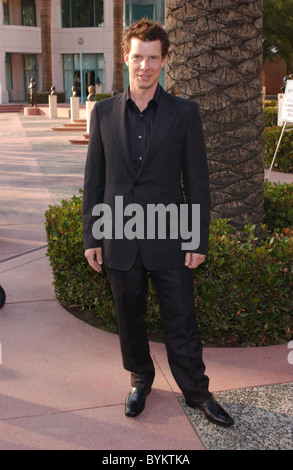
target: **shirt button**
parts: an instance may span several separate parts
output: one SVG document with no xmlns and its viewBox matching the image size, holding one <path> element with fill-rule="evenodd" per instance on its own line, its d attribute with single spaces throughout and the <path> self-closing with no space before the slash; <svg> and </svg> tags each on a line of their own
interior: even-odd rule
<svg viewBox="0 0 293 470">
<path fill-rule="evenodd" d="M 138 139 L 142 139 L 142 135 L 140 135 L 139 134 Z"/>
<path fill-rule="evenodd" d="M 140 161 L 144 158 L 141 156 L 138 157 Z"/>
</svg>

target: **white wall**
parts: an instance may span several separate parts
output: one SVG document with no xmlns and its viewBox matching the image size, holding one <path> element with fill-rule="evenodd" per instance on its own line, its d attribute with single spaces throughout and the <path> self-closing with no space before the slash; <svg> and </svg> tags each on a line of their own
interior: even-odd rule
<svg viewBox="0 0 293 470">
<path fill-rule="evenodd" d="M 61 4 L 60 0 L 52 0 L 52 55 L 53 83 L 58 91 L 63 90 L 63 69 L 62 54 L 79 54 L 80 50 L 77 40 L 80 36 L 85 40 L 82 49 L 83 53 L 100 53 L 104 54 L 105 62 L 104 83 L 105 87 L 105 91 L 112 91 L 113 69 L 113 0 L 104 0 L 104 26 L 97 28 L 61 28 Z"/>
<path fill-rule="evenodd" d="M 52 0 L 52 57 L 53 83 L 57 91 L 63 91 L 63 66 L 62 55 L 79 53 L 79 46 L 76 41 L 80 37 L 84 37 L 83 53 L 100 53 L 104 54 L 105 63 L 104 80 L 105 91 L 109 93 L 112 89 L 113 71 L 113 0 L 104 0 L 104 26 L 99 28 L 61 28 L 61 4 L 60 0 Z M 15 0 L 10 3 L 10 25 L 3 25 L 3 17 L 2 0 L 0 0 L 0 80 L 2 92 L 0 99 L 3 103 L 8 102 L 8 94 L 6 86 L 5 53 L 12 53 L 13 89 L 10 93 L 11 99 L 18 101 L 24 99 L 25 95 L 23 75 L 23 65 L 22 54 L 37 54 L 39 59 L 39 80 L 41 83 L 41 37 L 39 11 L 39 0 L 36 0 L 37 23 L 38 27 L 27 27 L 21 26 L 20 7 L 20 0 Z"/>
</svg>

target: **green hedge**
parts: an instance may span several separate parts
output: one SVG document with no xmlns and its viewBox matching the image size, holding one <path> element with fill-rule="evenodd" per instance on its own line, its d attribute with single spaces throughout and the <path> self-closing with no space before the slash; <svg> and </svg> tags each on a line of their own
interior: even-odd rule
<svg viewBox="0 0 293 470">
<path fill-rule="evenodd" d="M 277 126 L 278 116 L 277 102 L 273 100 L 272 101 L 266 100 L 264 110 L 264 123 L 265 127 L 264 136 L 264 159 L 266 168 L 270 168 L 274 156 L 281 132 L 282 128 L 283 127 Z M 284 133 L 276 156 L 273 168 L 273 170 L 288 173 L 293 173 L 293 129 L 288 131 L 289 125 Z"/>
<path fill-rule="evenodd" d="M 273 171 L 274 170 L 287 173 L 293 173 L 293 129 L 291 130 L 289 129 L 283 133 L 282 139 L 280 143 L 273 167 Z M 273 127 L 271 128 L 266 128 L 264 132 L 264 155 L 265 167 L 270 168 L 277 146 L 280 136 L 282 128 L 280 127 Z"/>
<path fill-rule="evenodd" d="M 50 92 L 38 92 L 37 95 L 37 104 L 48 104 Z M 65 103 L 65 93 L 63 92 L 56 92 L 57 98 L 57 103 Z M 26 95 L 26 99 L 29 104 L 30 102 L 30 96 L 29 91 Z"/>
<path fill-rule="evenodd" d="M 281 183 L 274 183 L 266 181 L 264 187 L 264 222 L 267 226 L 269 230 L 273 231 L 276 229 L 293 229 L 293 184 Z"/>
<path fill-rule="evenodd" d="M 111 293 L 104 271 L 98 278 L 96 273 L 89 267 L 87 261 L 85 260 L 82 242 L 82 196 L 75 196 L 69 201 L 64 200 L 60 205 L 49 207 L 45 214 L 48 245 L 48 254 L 53 271 L 55 291 L 56 296 L 66 307 L 71 306 L 77 306 L 83 309 L 88 309 L 95 312 L 97 316 L 103 319 L 106 329 L 112 331 L 116 331 L 115 318 Z"/>
<path fill-rule="evenodd" d="M 275 107 L 265 107 L 264 110 L 264 123 L 265 127 L 270 127 L 277 126 L 278 122 L 278 109 Z"/>
<path fill-rule="evenodd" d="M 110 93 L 101 93 L 99 94 L 95 94 L 95 100 L 98 101 L 111 97 L 113 95 Z"/>
<path fill-rule="evenodd" d="M 292 231 L 276 231 L 272 232 L 265 228 L 263 241 L 259 243 L 254 234 L 254 227 L 249 225 L 243 233 L 237 233 L 226 220 L 218 219 L 211 223 L 209 254 L 204 264 L 194 271 L 194 285 L 198 316 L 203 340 L 206 344 L 239 346 L 276 344 L 290 340 L 293 329 L 292 307 L 292 288 L 293 242 Z M 71 201 L 63 201 L 61 205 L 51 206 L 46 213 L 46 227 L 48 243 L 48 254 L 53 271 L 56 296 L 65 307 L 76 306 L 81 310 L 93 312 L 102 322 L 108 331 L 117 332 L 117 327 L 111 291 L 104 271 L 99 275 L 89 267 L 83 253 L 81 227 L 82 195 L 73 197 Z M 146 322 L 151 335 L 162 334 L 162 325 L 159 313 L 159 309 L 151 279 L 149 279 L 149 287 Z"/>
<path fill-rule="evenodd" d="M 265 100 L 264 104 L 264 108 L 271 107 L 277 107 L 277 101 L 275 100 Z"/>
</svg>

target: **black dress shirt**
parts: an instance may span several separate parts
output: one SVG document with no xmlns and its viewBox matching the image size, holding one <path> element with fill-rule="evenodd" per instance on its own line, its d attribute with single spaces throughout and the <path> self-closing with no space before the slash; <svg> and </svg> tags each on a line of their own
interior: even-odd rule
<svg viewBox="0 0 293 470">
<path fill-rule="evenodd" d="M 154 97 L 150 100 L 147 107 L 141 112 L 130 96 L 129 87 L 127 94 L 127 101 L 126 112 L 127 128 L 129 143 L 129 150 L 137 173 L 144 158 L 148 143 L 159 99 L 161 90 L 161 86 L 158 84 Z"/>
</svg>

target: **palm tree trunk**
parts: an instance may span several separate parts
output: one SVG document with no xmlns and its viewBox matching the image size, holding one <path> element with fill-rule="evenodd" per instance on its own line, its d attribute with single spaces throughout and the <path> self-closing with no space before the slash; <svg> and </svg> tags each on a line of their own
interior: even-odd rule
<svg viewBox="0 0 293 470">
<path fill-rule="evenodd" d="M 40 7 L 41 29 L 42 58 L 42 91 L 45 92 L 49 91 L 52 85 L 52 61 L 51 38 L 51 0 L 40 0 Z"/>
<path fill-rule="evenodd" d="M 114 0 L 113 5 L 113 31 L 114 53 L 114 60 L 113 81 L 112 90 L 116 90 L 121 93 L 124 89 L 124 64 L 122 43 L 123 31 L 123 0 Z"/>
<path fill-rule="evenodd" d="M 211 214 L 213 218 L 228 218 L 235 227 L 241 228 L 248 223 L 254 223 L 259 230 L 263 219 L 263 187 L 264 175 L 263 152 L 263 130 L 264 124 L 262 98 L 262 0 L 199 0 L 167 0 L 167 29 L 170 35 L 171 45 L 167 78 L 167 89 L 175 88 L 183 97 L 199 102 L 205 134 L 210 174 L 211 194 Z"/>
</svg>

